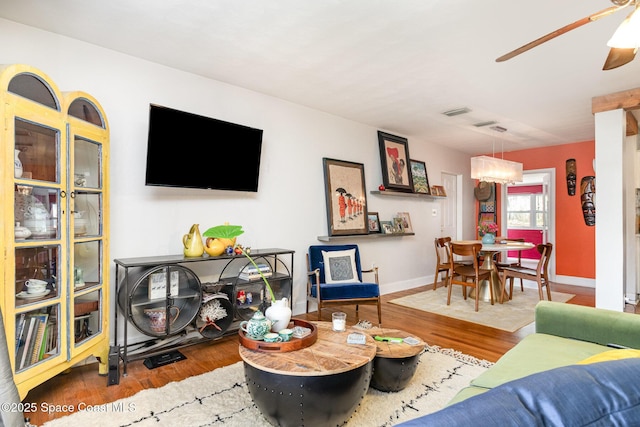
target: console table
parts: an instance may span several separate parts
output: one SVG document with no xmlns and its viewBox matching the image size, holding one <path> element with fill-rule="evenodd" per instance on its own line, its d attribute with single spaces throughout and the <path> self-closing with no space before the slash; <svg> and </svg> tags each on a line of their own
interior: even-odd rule
<svg viewBox="0 0 640 427">
<path fill-rule="evenodd" d="M 365 333 L 366 344 L 347 344 L 347 337 L 350 332 L 363 332 L 349 327 L 346 332 L 334 332 L 331 327 L 331 322 L 313 322 L 318 328 L 318 336 L 314 345 L 298 350 L 284 353 L 262 352 L 248 349 L 240 345 L 239 352 L 244 362 L 245 375 L 248 388 L 253 400 L 263 414 L 273 425 L 286 426 L 315 425 L 342 425 L 352 414 L 368 390 L 372 371 L 372 367 L 377 348 L 375 341 Z"/>
</svg>

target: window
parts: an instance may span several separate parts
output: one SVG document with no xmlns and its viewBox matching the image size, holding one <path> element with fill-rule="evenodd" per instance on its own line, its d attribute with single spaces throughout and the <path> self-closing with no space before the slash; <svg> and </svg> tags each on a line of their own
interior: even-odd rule
<svg viewBox="0 0 640 427">
<path fill-rule="evenodd" d="M 543 194 L 519 193 L 521 194 L 511 194 L 507 196 L 507 222 L 508 228 L 541 228 L 545 227 L 545 214 L 547 201 Z"/>
</svg>

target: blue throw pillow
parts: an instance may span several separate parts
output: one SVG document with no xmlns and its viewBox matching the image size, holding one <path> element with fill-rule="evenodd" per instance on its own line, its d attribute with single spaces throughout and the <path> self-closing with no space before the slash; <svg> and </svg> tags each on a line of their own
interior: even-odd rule
<svg viewBox="0 0 640 427">
<path fill-rule="evenodd" d="M 588 426 L 592 427 L 627 426 L 640 426 L 640 358 L 601 362 L 588 365 L 574 365 L 554 369 L 509 382 L 479 395 L 470 398 L 434 413 L 400 424 L 401 426 L 476 427 L 481 425 L 510 426 L 554 426 L 571 427 Z"/>
</svg>

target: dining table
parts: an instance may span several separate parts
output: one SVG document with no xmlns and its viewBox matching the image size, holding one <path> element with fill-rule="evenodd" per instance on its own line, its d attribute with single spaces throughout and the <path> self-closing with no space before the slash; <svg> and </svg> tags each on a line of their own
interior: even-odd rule
<svg viewBox="0 0 640 427">
<path fill-rule="evenodd" d="M 484 260 L 478 269 L 491 271 L 490 280 L 484 280 L 480 283 L 479 290 L 480 294 L 479 299 L 485 302 L 491 302 L 490 285 L 493 290 L 494 300 L 502 302 L 503 298 L 499 298 L 502 291 L 501 282 L 495 262 L 494 258 L 497 253 L 509 251 L 529 250 L 535 247 L 535 244 L 529 242 L 511 241 L 497 241 L 494 243 L 485 243 L 480 240 L 461 240 L 451 242 L 459 244 L 481 243 L 482 245 L 480 252 L 483 256 Z M 469 293 L 470 297 L 475 298 L 475 289 L 471 289 Z"/>
</svg>

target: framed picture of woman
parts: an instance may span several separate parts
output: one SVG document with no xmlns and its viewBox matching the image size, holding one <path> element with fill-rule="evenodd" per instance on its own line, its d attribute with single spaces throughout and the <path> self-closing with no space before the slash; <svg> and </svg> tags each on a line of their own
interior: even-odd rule
<svg viewBox="0 0 640 427">
<path fill-rule="evenodd" d="M 413 192 L 413 186 L 409 160 L 408 139 L 378 131 L 378 136 L 382 171 L 383 185 L 388 189 L 409 192 Z"/>
</svg>

